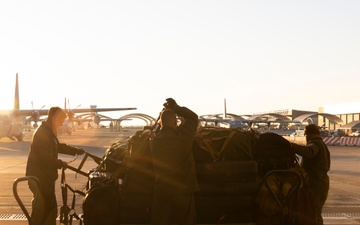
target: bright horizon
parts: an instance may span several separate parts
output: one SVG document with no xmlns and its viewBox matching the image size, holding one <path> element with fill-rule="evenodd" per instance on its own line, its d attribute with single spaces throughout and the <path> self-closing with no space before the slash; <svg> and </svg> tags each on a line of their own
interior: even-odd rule
<svg viewBox="0 0 360 225">
<path fill-rule="evenodd" d="M 0 39 L 0 91 L 1 97 L 0 110 L 13 109 L 15 81 L 16 72 L 19 76 L 20 100 L 20 109 L 32 109 L 30 101 L 34 101 L 34 109 L 49 108 L 55 104 L 63 108 L 65 96 L 69 100 L 71 109 L 81 104 L 81 108 L 88 108 L 91 104 L 100 107 L 137 107 L 137 110 L 111 113 L 117 117 L 131 113 L 144 113 L 156 118 L 166 98 L 172 97 L 182 106 L 187 106 L 199 115 L 222 113 L 224 97 L 227 102 L 227 112 L 242 115 L 285 109 L 292 109 L 317 111 L 320 106 L 359 101 L 360 69 L 360 1 L 354 1 L 161 1 L 38 1 L 4 1 L 0 3 L 1 34 Z"/>
</svg>

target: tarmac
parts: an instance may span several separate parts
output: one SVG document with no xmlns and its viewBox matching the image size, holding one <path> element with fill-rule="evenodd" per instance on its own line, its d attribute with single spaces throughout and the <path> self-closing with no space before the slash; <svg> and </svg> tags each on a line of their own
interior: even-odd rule
<svg viewBox="0 0 360 225">
<path fill-rule="evenodd" d="M 350 146 L 329 146 L 332 157 L 332 168 L 329 174 L 331 181 L 329 196 L 323 210 L 324 224 L 340 225 L 360 224 L 360 179 L 358 178 L 360 174 L 360 168 L 358 164 L 360 160 L 360 147 Z M 16 142 L 0 139 L 0 174 L 2 182 L 0 186 L 0 225 L 22 225 L 29 224 L 27 219 L 14 198 L 12 186 L 15 179 L 24 176 L 28 148 L 31 134 L 27 134 L 27 138 L 22 142 Z M 66 136 L 60 137 L 60 140 L 71 145 L 84 148 L 89 153 L 102 157 L 109 145 L 129 135 L 134 131 L 123 130 L 122 133 L 114 132 L 105 129 L 103 130 L 95 130 L 77 131 L 71 136 Z M 74 186 L 79 189 L 84 188 L 87 178 L 75 173 L 69 173 L 66 178 L 67 183 Z M 18 183 L 18 193 L 21 194 L 23 201 L 28 209 L 31 210 L 30 205 L 32 195 L 28 189 L 27 185 Z M 82 168 L 83 171 L 87 171 L 96 166 L 96 163 L 88 159 Z M 57 185 L 57 192 L 58 206 L 62 203 L 59 179 Z M 80 157 L 70 164 L 74 167 L 78 167 L 82 159 Z M 76 211 L 81 215 L 81 205 L 77 205 Z M 74 157 L 63 157 L 63 159 L 69 161 L 74 160 Z M 79 221 L 73 219 L 72 224 L 76 225 L 80 225 Z M 248 223 L 245 225 L 255 225 L 255 223 Z M 69 198 L 68 202 L 72 201 Z M 60 224 L 60 219 L 57 223 Z"/>
</svg>

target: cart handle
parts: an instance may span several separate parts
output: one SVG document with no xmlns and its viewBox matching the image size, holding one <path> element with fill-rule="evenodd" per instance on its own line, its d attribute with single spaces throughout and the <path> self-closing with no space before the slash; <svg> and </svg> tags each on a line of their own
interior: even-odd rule
<svg viewBox="0 0 360 225">
<path fill-rule="evenodd" d="M 37 201 L 39 194 L 40 190 L 39 189 L 39 180 L 34 176 L 26 176 L 24 177 L 16 178 L 13 184 L 13 193 L 16 200 L 20 207 L 24 213 L 27 219 L 28 219 L 29 225 L 33 225 L 34 221 L 32 219 L 30 215 L 20 198 L 17 191 L 17 187 L 19 182 L 27 181 L 30 182 L 34 182 L 36 185 L 36 191 L 34 195 L 34 201 Z"/>
</svg>

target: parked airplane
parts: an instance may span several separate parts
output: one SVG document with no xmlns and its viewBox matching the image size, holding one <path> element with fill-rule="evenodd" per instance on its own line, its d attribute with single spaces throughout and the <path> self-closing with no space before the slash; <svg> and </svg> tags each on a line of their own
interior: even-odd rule
<svg viewBox="0 0 360 225">
<path fill-rule="evenodd" d="M 234 128 L 241 127 L 239 128 L 244 129 L 248 126 L 242 121 L 246 120 L 242 117 L 237 115 L 227 113 L 226 104 L 226 99 L 224 99 L 224 110 L 223 114 L 204 115 L 199 117 L 200 125 L 203 126 L 215 126 L 229 128 Z"/>
<path fill-rule="evenodd" d="M 289 123 L 292 121 L 288 117 L 273 113 L 269 113 L 260 115 L 239 115 L 227 113 L 226 104 L 226 99 L 224 99 L 224 111 L 222 114 L 206 115 L 200 116 L 199 120 L 201 125 L 206 126 L 216 126 L 228 128 L 235 128 L 240 127 L 243 129 L 254 127 L 254 125 L 260 126 L 265 126 L 269 127 L 273 123 Z"/>
<path fill-rule="evenodd" d="M 73 131 L 74 131 L 79 127 L 83 127 L 81 128 L 88 127 L 86 128 L 92 127 L 90 123 L 96 123 L 94 124 L 99 125 L 100 121 L 111 121 L 115 120 L 107 116 L 96 113 L 98 112 L 94 112 L 84 113 L 78 112 L 78 108 L 82 105 L 78 105 L 75 109 L 71 109 L 70 106 L 69 101 L 70 100 L 65 98 L 64 109 L 67 113 L 69 117 L 65 120 L 63 125 L 59 127 L 58 131 L 58 135 L 67 134 L 67 135 L 71 135 Z M 98 109 L 95 107 L 90 107 L 90 109 Z M 104 108 L 99 109 L 103 111 Z M 77 114 L 74 112 L 80 113 L 82 114 Z M 112 108 L 107 108 L 110 109 L 114 109 Z M 106 110 L 109 111 L 111 110 Z"/>
<path fill-rule="evenodd" d="M 0 138 L 5 137 L 15 140 L 22 141 L 23 139 L 23 135 L 22 131 L 25 123 L 29 123 L 34 122 L 34 127 L 37 128 L 37 123 L 42 115 L 47 115 L 47 110 L 42 109 L 38 110 L 30 109 L 32 110 L 20 110 L 19 92 L 18 75 L 17 73 L 16 76 L 15 91 L 14 108 L 11 110 L 0 110 Z"/>
<path fill-rule="evenodd" d="M 38 122 L 40 121 L 40 117 L 47 115 L 49 109 L 43 109 L 43 107 L 39 110 L 33 110 L 35 109 L 28 110 L 20 109 L 19 93 L 18 74 L 16 74 L 15 92 L 14 107 L 12 110 L 0 110 L 0 138 L 7 137 L 14 140 L 22 141 L 24 136 L 23 132 L 24 124 L 30 122 L 34 122 L 34 128 L 38 127 Z M 100 116 L 96 112 L 114 111 L 131 110 L 136 110 L 136 108 L 132 107 L 130 108 L 94 108 L 80 109 L 66 110 L 69 118 L 73 118 L 76 113 L 93 113 L 94 116 L 93 121 L 95 122 L 101 120 L 96 116 Z"/>
<path fill-rule="evenodd" d="M 78 105 L 75 109 L 68 108 L 67 106 L 69 106 L 69 100 L 67 104 L 66 102 L 66 97 L 65 99 L 64 110 L 67 112 L 68 116 L 70 122 L 78 122 L 76 123 L 80 124 L 83 122 L 93 122 L 98 125 L 102 121 L 112 121 L 113 119 L 104 115 L 98 113 L 101 112 L 111 111 L 132 110 L 136 110 L 136 108 L 97 108 L 96 105 L 91 105 L 90 108 L 85 109 L 81 108 L 78 108 L 82 105 Z"/>
</svg>

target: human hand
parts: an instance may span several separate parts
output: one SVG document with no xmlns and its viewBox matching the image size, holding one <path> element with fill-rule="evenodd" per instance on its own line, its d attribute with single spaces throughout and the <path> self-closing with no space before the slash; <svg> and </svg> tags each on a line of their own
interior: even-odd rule
<svg viewBox="0 0 360 225">
<path fill-rule="evenodd" d="M 85 150 L 81 149 L 82 148 L 77 148 L 76 154 L 79 155 L 81 155 L 85 153 Z"/>
<path fill-rule="evenodd" d="M 175 100 L 171 98 L 167 98 L 165 103 L 162 105 L 167 109 L 173 109 L 178 106 Z"/>
<path fill-rule="evenodd" d="M 67 168 L 68 164 L 67 162 L 62 161 L 62 168 L 65 169 Z"/>
</svg>

